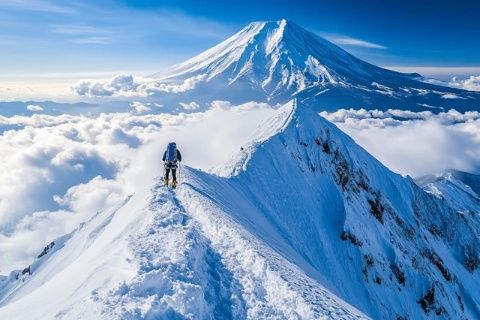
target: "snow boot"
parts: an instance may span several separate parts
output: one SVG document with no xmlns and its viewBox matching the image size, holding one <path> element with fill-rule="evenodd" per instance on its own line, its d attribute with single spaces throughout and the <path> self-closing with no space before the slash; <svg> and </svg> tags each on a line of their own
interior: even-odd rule
<svg viewBox="0 0 480 320">
<path fill-rule="evenodd" d="M 175 180 L 173 180 L 172 183 L 172 188 L 175 189 L 177 185 L 177 181 Z"/>
<path fill-rule="evenodd" d="M 164 178 L 164 186 L 168 187 L 168 182 L 170 181 L 166 178 Z"/>
</svg>

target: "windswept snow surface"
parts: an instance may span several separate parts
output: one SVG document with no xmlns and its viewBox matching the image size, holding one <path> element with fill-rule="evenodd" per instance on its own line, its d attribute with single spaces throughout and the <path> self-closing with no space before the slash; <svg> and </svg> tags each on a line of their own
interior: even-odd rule
<svg viewBox="0 0 480 320">
<path fill-rule="evenodd" d="M 144 186 L 113 208 L 98 214 L 75 231 L 57 242 L 24 273 L 15 270 L 9 277 L 0 279 L 0 319 L 79 319 L 83 318 L 124 319 L 192 318 L 197 319 L 323 319 L 478 319 L 480 315 L 479 250 L 480 246 L 478 216 L 461 214 L 447 202 L 417 186 L 414 181 L 391 172 L 332 124 L 302 103 L 290 103 L 279 109 L 251 138 L 251 142 L 226 165 L 218 167 L 215 175 L 186 167 L 182 168 L 182 183 L 177 191 L 166 190 L 158 180 L 144 182 Z"/>
<path fill-rule="evenodd" d="M 15 280 L 17 274 L 12 274 L 1 289 L 0 318 L 5 319 L 244 319 L 320 319 L 324 318 L 347 319 L 367 319 L 362 314 L 330 293 L 319 284 L 305 275 L 300 269 L 269 248 L 228 217 L 213 207 L 206 211 L 194 210 L 190 213 L 185 210 L 175 193 L 162 186 L 162 181 L 158 178 L 149 195 L 137 194 L 130 196 L 117 209 L 99 214 L 69 235 L 64 247 L 56 251 L 47 253 L 48 258 L 33 269 L 31 274 Z M 193 197 L 188 200 L 189 205 L 201 207 L 206 203 L 201 197 Z"/>
</svg>

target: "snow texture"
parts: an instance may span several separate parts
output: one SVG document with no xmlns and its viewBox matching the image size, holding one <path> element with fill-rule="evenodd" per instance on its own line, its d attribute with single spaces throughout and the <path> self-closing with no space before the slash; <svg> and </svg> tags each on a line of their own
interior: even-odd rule
<svg viewBox="0 0 480 320">
<path fill-rule="evenodd" d="M 67 237 L 69 241 L 64 248 L 54 245 L 59 252 L 50 251 L 45 256 L 51 258 L 42 264 L 43 257 L 34 262 L 31 274 L 14 279 L 18 273 L 14 272 L 8 282 L 14 289 L 3 286 L 2 291 L 2 304 L 7 306 L 0 310 L 1 318 L 16 319 L 32 318 L 41 319 L 78 319 L 83 318 L 122 319 L 272 319 L 319 319 L 325 317 L 343 319 L 367 319 L 362 314 L 340 300 L 272 250 L 266 247 L 231 220 L 217 211 L 194 210 L 189 215 L 175 195 L 165 187 L 159 178 L 155 183 L 145 209 L 138 205 L 145 201 L 144 197 L 135 195 L 127 199 L 116 210 L 100 214 Z M 204 206 L 205 200 L 192 198 L 189 205 Z M 77 272 L 74 283 L 64 279 L 73 272 Z M 17 310 L 26 303 L 30 304 L 28 310 Z M 40 297 L 49 297 L 46 301 Z"/>
<path fill-rule="evenodd" d="M 439 198 L 440 191 L 445 196 L 459 196 L 445 191 L 437 184 L 437 192 L 425 192 L 414 181 L 391 172 L 332 124 L 320 117 L 306 105 L 290 103 L 283 107 L 251 138 L 251 142 L 215 175 L 183 166 L 182 183 L 176 192 L 162 186 L 161 179 L 144 183 L 152 189 L 142 188 L 111 209 L 99 213 L 72 233 L 54 241 L 26 271 L 14 271 L 9 277 L 0 279 L 0 318 L 13 319 L 72 319 L 89 318 L 112 319 L 273 319 L 434 319 L 475 319 L 480 317 L 478 268 L 480 264 L 478 212 L 459 212 L 456 203 Z M 478 178 L 460 175 L 462 196 L 474 197 L 478 191 Z"/>
</svg>

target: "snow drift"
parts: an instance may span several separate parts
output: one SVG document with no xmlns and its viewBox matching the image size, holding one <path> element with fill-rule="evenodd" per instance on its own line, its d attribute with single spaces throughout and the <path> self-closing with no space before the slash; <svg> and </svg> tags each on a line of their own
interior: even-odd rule
<svg viewBox="0 0 480 320">
<path fill-rule="evenodd" d="M 370 317 L 376 319 L 467 318 L 472 319 L 480 317 L 478 268 L 480 264 L 478 212 L 461 213 L 447 201 L 418 187 L 413 180 L 391 172 L 332 124 L 320 117 L 306 105 L 290 103 L 284 106 L 252 136 L 251 143 L 227 164 L 217 167 L 215 175 L 185 167 L 183 183 L 176 192 L 166 191 L 158 181 L 151 181 L 117 206 L 96 215 L 73 232 L 49 244 L 31 265 L 0 280 L 0 318 L 74 319 L 85 318 L 120 319 L 203 318 L 360 319 Z"/>
</svg>

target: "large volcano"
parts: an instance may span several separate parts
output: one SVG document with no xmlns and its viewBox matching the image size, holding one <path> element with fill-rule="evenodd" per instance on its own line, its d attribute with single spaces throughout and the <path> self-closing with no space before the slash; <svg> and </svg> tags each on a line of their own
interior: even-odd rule
<svg viewBox="0 0 480 320">
<path fill-rule="evenodd" d="M 243 102 L 253 100 L 275 103 L 284 103 L 294 97 L 327 110 L 349 107 L 406 108 L 413 110 L 452 108 L 459 110 L 471 110 L 480 108 L 480 94 L 473 92 L 433 85 L 421 81 L 420 74 L 405 74 L 381 68 L 361 60 L 332 43 L 290 21 L 254 22 L 218 45 L 182 63 L 176 65 L 164 72 L 156 73 L 152 77 L 167 84 L 177 85 L 193 89 L 175 93 L 176 97 L 180 96 L 198 100 L 224 99 L 235 102 Z"/>
</svg>

